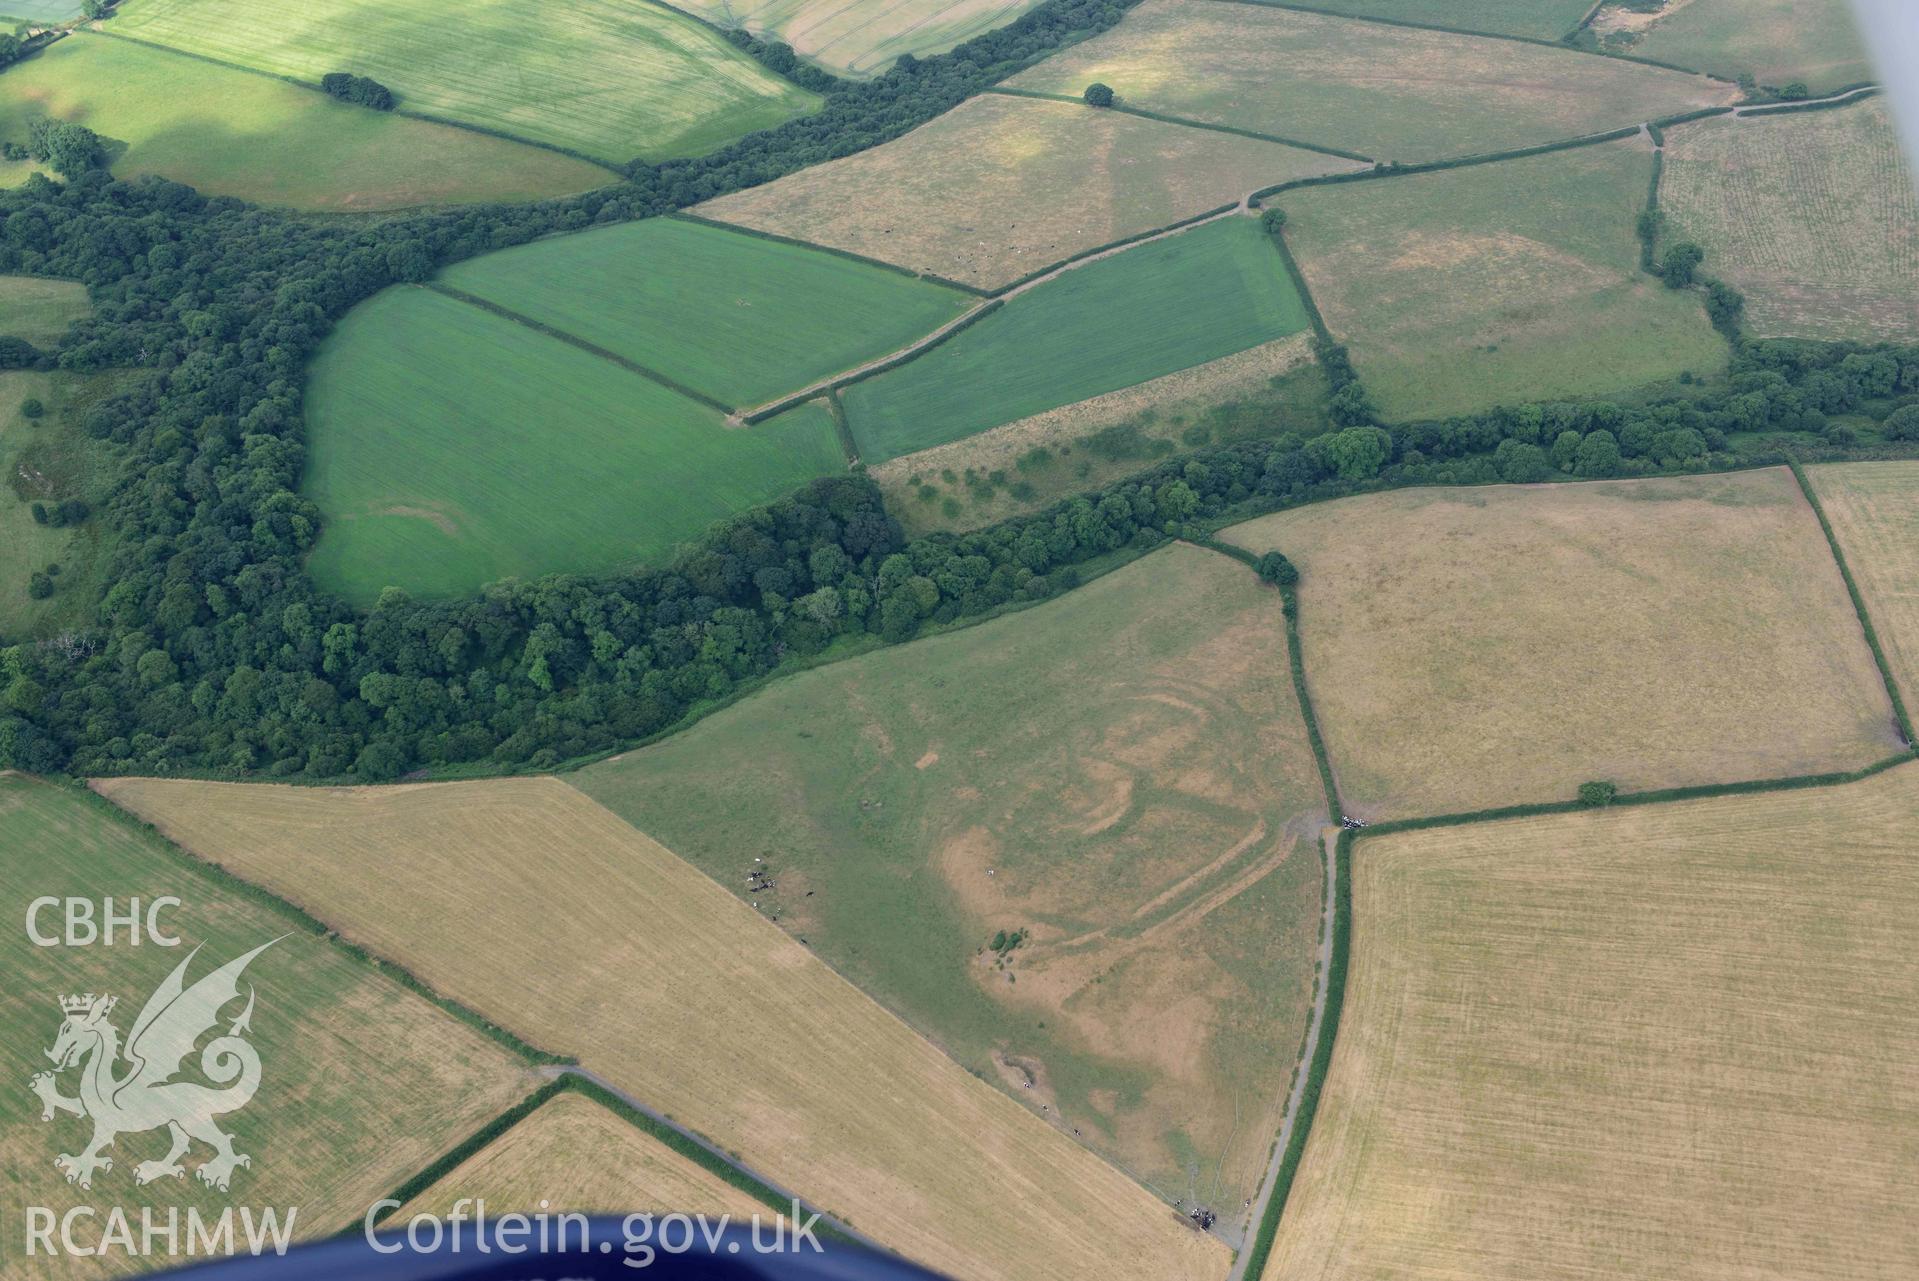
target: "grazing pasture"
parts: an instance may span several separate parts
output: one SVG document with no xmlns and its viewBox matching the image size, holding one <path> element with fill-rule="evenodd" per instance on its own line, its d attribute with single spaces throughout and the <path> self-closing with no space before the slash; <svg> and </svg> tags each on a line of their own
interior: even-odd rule
<svg viewBox="0 0 1919 1281">
<path fill-rule="evenodd" d="M 25 276 L 0 276 L 0 335 L 23 338 L 37 345 L 51 346 L 64 336 L 72 323 L 89 315 L 91 311 L 86 286 L 79 281 Z"/>
<path fill-rule="evenodd" d="M 210 193 L 300 209 L 362 211 L 495 200 L 520 201 L 585 191 L 616 181 L 609 171 L 574 157 L 442 124 L 346 105 L 315 91 L 151 46 L 81 33 L 61 40 L 0 76 L 0 138 L 24 143 L 29 119 L 46 116 L 83 123 L 107 140 L 114 174 L 127 180 L 154 173 Z"/>
<path fill-rule="evenodd" d="M 1176 545 L 1108 574 L 1057 601 L 955 633 L 797 674 L 665 741 L 580 771 L 574 783 L 680 853 L 1026 1108 L 1131 1171 L 1164 1196 L 1212 1204 L 1232 1227 L 1263 1173 L 1311 1000 L 1322 884 L 1316 837 L 1327 815 L 1291 682 L 1279 595 L 1233 559 Z M 774 888 L 755 889 L 754 870 L 770 873 Z"/>
<path fill-rule="evenodd" d="M 575 151 L 612 164 L 702 154 L 755 130 L 770 128 L 816 107 L 821 99 L 768 71 L 726 42 L 719 33 L 665 6 L 621 0 L 578 0 L 559 6 L 528 0 L 477 0 L 451 10 L 417 0 L 122 0 L 110 25 L 117 33 L 310 84 L 340 69 L 371 77 L 395 91 L 401 110 L 420 112 Z"/>
<path fill-rule="evenodd" d="M 621 1215 L 639 1212 L 729 1215 L 745 1220 L 757 1213 L 772 1215 L 769 1207 L 633 1125 L 591 1098 L 569 1092 L 558 1094 L 397 1211 L 389 1222 L 397 1227 L 419 1213 L 446 1217 L 460 1200 L 484 1201 L 488 1216 L 539 1211 Z"/>
<path fill-rule="evenodd" d="M 1609 7 L 1595 27 L 1603 32 L 1623 29 L 1638 35 L 1627 48 L 1631 53 L 1733 79 L 1749 73 L 1762 85 L 1779 86 L 1802 81 L 1815 95 L 1876 78 L 1854 24 L 1848 0 L 1669 0 L 1663 12 L 1650 18 Z"/>
<path fill-rule="evenodd" d="M 591 1069 L 891 1248 L 951 1274 L 989 1278 L 1221 1278 L 1229 1255 L 1111 1167 L 969 1074 L 752 909 L 657 843 L 554 777 L 464 783 L 333 790 L 125 779 L 103 787 L 190 848 L 294 899 L 356 940 L 540 1046 L 577 1057 Z"/>
<path fill-rule="evenodd" d="M 1707 250 L 1707 269 L 1739 288 L 1746 295 L 1746 328 L 1758 335 L 1870 341 L 1919 339 L 1919 205 L 1913 174 L 1883 99 L 1876 98 L 1840 109 L 1699 122 L 1672 130 L 1668 136 L 1660 200 L 1669 220 L 1666 236 L 1691 238 Z"/>
<path fill-rule="evenodd" d="M 94 441 L 81 430 L 80 417 L 94 400 L 115 388 L 121 379 L 112 374 L 79 374 L 62 371 L 0 371 L 0 504 L 0 636 L 11 642 L 92 625 L 102 584 L 107 533 L 98 515 L 78 523 L 55 524 L 54 511 L 62 501 L 78 500 L 97 510 L 109 494 L 109 447 Z M 52 595 L 37 599 L 28 593 L 33 576 L 53 566 Z M 29 419 L 22 409 L 30 398 L 41 402 L 44 413 Z M 32 504 L 38 501 L 50 514 L 47 524 L 34 519 Z"/>
<path fill-rule="evenodd" d="M 1573 30 L 1592 6 L 1591 0 L 1313 0 L 1307 7 L 1362 17 L 1442 26 L 1469 31 L 1557 40 Z"/>
<path fill-rule="evenodd" d="M 1513 403 L 1621 392 L 1689 372 L 1704 376 L 1724 369 L 1728 352 L 1696 295 L 1668 289 L 1640 271 L 1636 221 L 1645 204 L 1653 157 L 1644 139 L 1628 139 L 1518 160 L 1282 194 L 1276 202 L 1291 216 L 1285 233 L 1330 328 L 1351 350 L 1355 365 L 1387 421 L 1441 417 Z"/>
<path fill-rule="evenodd" d="M 1865 766 L 1897 750 L 1889 700 L 1817 520 L 1787 471 L 1774 469 L 1729 475 L 1556 485 L 1401 490 L 1294 509 L 1231 528 L 1222 537 L 1255 551 L 1282 550 L 1299 565 L 1303 653 L 1324 733 L 1348 808 L 1364 818 L 1404 818 L 1570 798 L 1585 780 L 1610 780 L 1629 791 L 1817 773 Z"/>
<path fill-rule="evenodd" d="M 972 529 L 1046 507 L 1066 496 L 1099 488 L 1182 449 L 1293 430 L 1314 434 L 1325 427 L 1326 380 L 1312 360 L 1310 334 L 1296 334 L 1137 385 L 1024 418 L 954 442 L 890 460 L 870 472 L 909 533 Z"/>
<path fill-rule="evenodd" d="M 688 0 L 684 8 L 722 26 L 736 26 L 790 44 L 799 55 L 837 74 L 862 78 L 884 73 L 902 53 L 921 57 L 946 51 L 967 40 L 1015 20 L 1038 0 L 737 0 Z"/>
<path fill-rule="evenodd" d="M 817 249 L 781 243 L 739 231 L 673 218 L 653 218 L 540 241 L 456 264 L 442 276 L 447 284 L 607 349 L 731 406 L 751 406 L 895 350 L 950 320 L 978 300 L 962 292 Z"/>
<path fill-rule="evenodd" d="M 0 1070 L 16 1097 L 0 1115 L 0 1184 L 16 1204 L 49 1206 L 58 1214 L 75 1205 L 173 1205 L 216 1216 L 227 1203 L 297 1208 L 296 1236 L 314 1238 L 356 1225 L 367 1206 L 533 1088 L 524 1063 L 505 1048 L 323 939 L 220 881 L 91 797 L 51 783 L 0 773 L 0 903 L 10 926 L 0 937 L 0 959 L 8 980 L 0 989 Z M 60 994 L 94 992 L 119 998 L 110 1022 L 127 1035 L 149 994 L 198 946 L 186 982 L 278 937 L 245 973 L 257 996 L 251 1038 L 262 1063 L 261 1085 L 249 1105 L 219 1121 L 253 1165 L 234 1171 L 229 1197 L 201 1183 L 193 1171 L 212 1151 L 196 1142 L 183 1177 L 137 1187 L 136 1165 L 166 1155 L 164 1132 L 126 1133 L 108 1151 L 113 1168 L 95 1173 L 91 1190 L 69 1185 L 53 1158 L 82 1150 L 89 1123 L 64 1113 L 45 1123 L 27 1082 L 44 1069 L 61 1024 Z M 181 901 L 158 918 L 184 945 L 174 949 L 117 945 L 36 947 L 25 929 L 30 902 L 46 895 L 126 902 L 172 895 Z M 71 1272 L 34 1265 L 8 1276 L 94 1276 L 127 1270 L 125 1256 L 71 1261 Z M 58 1093 L 76 1096 L 79 1072 L 56 1075 Z M 60 934 L 56 913 L 41 913 L 40 926 Z M 187 1079 L 202 1079 L 195 1054 L 183 1068 Z"/>
<path fill-rule="evenodd" d="M 858 253 L 981 288 L 997 288 L 1069 256 L 1232 203 L 1253 191 L 1289 179 L 1362 167 L 1354 162 L 1232 134 L 1195 130 L 1069 103 L 989 94 L 978 96 L 898 140 L 708 202 L 694 211 L 713 218 Z"/>
<path fill-rule="evenodd" d="M 1919 1273 L 1919 1236 L 1905 1191 L 1919 1148 L 1919 974 L 1909 952 L 1919 886 L 1911 835 L 1919 818 L 1919 766 L 1907 765 L 1844 787 L 1521 819 L 1359 840 L 1353 852 L 1353 954 L 1331 1070 L 1265 1281 L 1387 1276 L 1415 1281 L 1658 1276 L 1714 1281 L 1853 1281 Z"/>
<path fill-rule="evenodd" d="M 1814 466 L 1807 471 L 1868 610 L 1909 714 L 1919 707 L 1919 460 Z"/>
<path fill-rule="evenodd" d="M 1698 76 L 1509 40 L 1471 37 L 1217 0 L 1146 0 L 1113 29 L 1061 52 L 1012 79 L 1013 86 L 1075 95 L 1093 81 L 1108 84 L 1124 105 L 1356 151 L 1383 161 L 1415 162 L 1526 146 L 1608 130 L 1735 100 L 1737 88 Z"/>
<path fill-rule="evenodd" d="M 736 511 L 772 500 L 815 476 L 844 469 L 844 458 L 823 411 L 753 428 L 727 428 L 720 413 L 593 352 L 430 289 L 400 286 L 364 303 L 343 321 L 313 362 L 306 406 L 310 430 L 305 489 L 329 520 L 308 563 L 320 584 L 364 605 L 390 584 L 424 596 L 463 594 L 502 576 L 604 571 L 663 559 L 680 543 Z"/>
<path fill-rule="evenodd" d="M 1232 217 L 1136 247 L 1044 281 L 942 344 L 896 368 L 843 390 L 842 397 L 863 461 L 875 463 L 1211 361 L 1307 329 L 1305 308 L 1271 241 L 1252 218 Z"/>
</svg>

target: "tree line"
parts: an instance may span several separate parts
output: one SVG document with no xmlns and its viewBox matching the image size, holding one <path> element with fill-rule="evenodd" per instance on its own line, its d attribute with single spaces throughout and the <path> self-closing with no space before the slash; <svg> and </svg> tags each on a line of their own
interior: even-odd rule
<svg viewBox="0 0 1919 1281">
<path fill-rule="evenodd" d="M 1862 411 L 1897 428 L 1901 398 L 1919 394 L 1919 353 L 1899 348 L 1743 343 L 1725 387 L 1652 405 L 1546 405 L 1382 430 L 1339 348 L 1321 351 L 1344 401 L 1335 431 L 1301 435 L 1276 422 L 1272 438 L 1196 452 L 1050 510 L 970 534 L 907 540 L 863 475 L 832 477 L 718 527 L 669 567 L 637 574 L 501 583 L 460 602 L 417 601 L 391 590 L 365 613 L 317 590 L 302 569 L 322 516 L 297 490 L 305 452 L 301 399 L 307 358 L 346 310 L 393 283 L 424 280 L 441 265 L 554 232 L 650 215 L 801 161 L 811 147 L 844 154 L 931 109 L 1007 60 L 1034 55 L 1119 14 L 1119 6 L 1053 2 L 992 35 L 833 94 L 826 110 L 701 160 L 639 169 L 633 181 L 565 200 L 354 221 L 292 218 L 153 178 L 128 183 L 89 167 L 63 183 L 39 176 L 0 196 L 0 271 L 81 279 L 95 304 L 56 353 L 63 369 L 142 368 L 145 375 L 85 411 L 82 428 L 117 460 L 118 478 L 93 515 L 108 526 L 106 590 L 90 627 L 57 636 L 0 638 L 0 767 L 85 773 L 188 772 L 381 781 L 427 766 L 543 767 L 663 731 L 745 685 L 852 635 L 902 642 L 926 629 L 1067 591 L 1095 559 L 1155 545 L 1213 519 L 1392 485 L 1655 472 L 1725 464 L 1732 432 L 1794 430 L 1814 448 L 1846 449 L 1843 415 Z"/>
</svg>

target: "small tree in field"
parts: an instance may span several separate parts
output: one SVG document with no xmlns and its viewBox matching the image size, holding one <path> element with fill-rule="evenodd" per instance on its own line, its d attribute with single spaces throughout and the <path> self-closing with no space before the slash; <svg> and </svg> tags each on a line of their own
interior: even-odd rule
<svg viewBox="0 0 1919 1281">
<path fill-rule="evenodd" d="M 1677 289 L 1686 288 L 1694 282 L 1695 273 L 1705 256 L 1703 249 L 1695 243 L 1684 240 L 1669 247 L 1660 260 L 1659 273 L 1669 288 Z"/>
<path fill-rule="evenodd" d="M 1616 785 L 1609 781 L 1591 781 L 1581 785 L 1578 790 L 1578 799 L 1581 804 L 1590 807 L 1604 807 L 1610 805 L 1617 795 Z"/>
<path fill-rule="evenodd" d="M 1299 570 L 1282 552 L 1271 551 L 1260 556 L 1256 564 L 1256 571 L 1262 580 L 1281 586 L 1290 586 L 1299 582 Z"/>
<path fill-rule="evenodd" d="M 1096 82 L 1091 84 L 1084 90 L 1083 99 L 1088 105 L 1098 108 L 1104 108 L 1112 106 L 1115 100 L 1115 93 L 1111 88 L 1103 83 Z"/>
<path fill-rule="evenodd" d="M 1281 233 L 1287 222 L 1287 216 L 1284 210 L 1278 207 L 1268 207 L 1261 214 L 1261 227 L 1267 234 L 1276 237 Z"/>
</svg>

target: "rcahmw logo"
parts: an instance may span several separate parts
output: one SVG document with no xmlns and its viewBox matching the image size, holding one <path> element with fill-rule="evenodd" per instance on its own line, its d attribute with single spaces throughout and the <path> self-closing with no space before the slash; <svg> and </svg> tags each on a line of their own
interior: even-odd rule
<svg viewBox="0 0 1919 1281">
<path fill-rule="evenodd" d="M 223 1011 L 241 999 L 245 970 L 278 939 L 248 951 L 189 984 L 186 977 L 200 949 L 184 958 L 149 996 L 123 1037 L 114 1016 L 119 1001 L 113 995 L 89 993 L 58 997 L 61 1023 L 47 1056 L 54 1068 L 34 1074 L 29 1083 L 45 1123 L 69 1116 L 91 1123 L 91 1135 L 76 1151 L 58 1153 L 51 1163 L 70 1185 L 89 1190 L 116 1167 L 109 1152 L 121 1138 L 165 1130 L 167 1150 L 132 1165 L 129 1184 L 143 1186 L 186 1178 L 188 1161 L 203 1147 L 212 1151 L 192 1169 L 197 1181 L 224 1194 L 254 1161 L 219 1122 L 248 1106 L 263 1080 L 260 1055 L 250 1040 L 257 993 L 248 985 L 243 1009 L 223 1020 Z M 211 1215 L 200 1210 L 79 1206 L 26 1208 L 26 1255 L 178 1255 L 283 1252 L 291 1242 L 297 1210 L 239 1208 L 239 1237 L 235 1237 L 235 1207 Z M 184 1067 L 197 1048 L 198 1080 Z"/>
</svg>

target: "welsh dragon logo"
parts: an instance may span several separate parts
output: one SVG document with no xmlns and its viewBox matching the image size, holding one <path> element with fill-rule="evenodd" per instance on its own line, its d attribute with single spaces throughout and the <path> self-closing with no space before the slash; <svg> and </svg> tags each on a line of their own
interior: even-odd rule
<svg viewBox="0 0 1919 1281">
<path fill-rule="evenodd" d="M 61 997 L 63 1023 L 48 1056 L 56 1066 L 31 1078 L 30 1087 L 43 1103 L 43 1122 L 65 1112 L 93 1121 L 93 1138 L 79 1154 L 60 1154 L 54 1162 L 69 1182 L 88 1189 L 96 1172 L 112 1170 L 113 1161 L 103 1154 L 120 1136 L 165 1127 L 172 1143 L 163 1159 L 140 1161 L 133 1170 L 138 1185 L 185 1175 L 181 1160 L 195 1140 L 212 1147 L 215 1154 L 196 1169 L 196 1177 L 216 1190 L 227 1191 L 236 1168 L 251 1165 L 251 1158 L 235 1151 L 233 1138 L 214 1119 L 240 1110 L 253 1098 L 261 1079 L 261 1062 L 248 1040 L 255 996 L 250 986 L 244 1010 L 200 1052 L 200 1070 L 214 1085 L 174 1079 L 203 1035 L 217 1026 L 221 1010 L 240 996 L 239 981 L 247 966 L 277 939 L 244 954 L 186 987 L 185 975 L 199 948 L 182 961 L 148 998 L 124 1043 L 110 1018 L 118 999 L 113 996 L 89 994 Z M 59 1094 L 58 1074 L 81 1067 L 77 1097 Z"/>
</svg>

